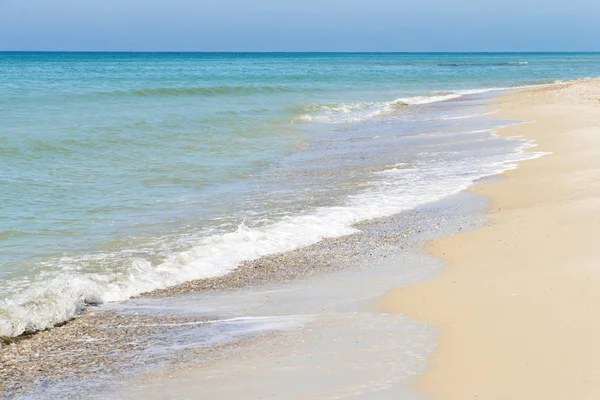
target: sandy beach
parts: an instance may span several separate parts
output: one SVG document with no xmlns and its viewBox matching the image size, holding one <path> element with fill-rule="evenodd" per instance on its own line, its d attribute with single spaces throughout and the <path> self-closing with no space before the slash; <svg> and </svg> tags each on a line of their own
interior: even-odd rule
<svg viewBox="0 0 600 400">
<path fill-rule="evenodd" d="M 511 124 L 497 132 L 501 136 L 533 140 L 538 146 L 527 150 L 546 156 L 518 163 L 518 168 L 479 183 L 462 192 L 396 214 L 355 224 L 355 234 L 322 240 L 316 244 L 242 263 L 233 273 L 221 277 L 187 282 L 122 302 L 101 306 L 62 326 L 7 343 L 0 354 L 0 389 L 7 397 L 50 398 L 275 398 L 286 399 L 364 398 L 416 400 L 432 399 L 596 399 L 600 393 L 595 340 L 599 330 L 593 314 L 600 297 L 594 229 L 600 222 L 600 176 L 597 153 L 600 80 L 579 81 L 512 91 L 485 103 L 495 113 L 482 117 L 481 125 Z M 530 158 L 519 150 L 505 162 Z"/>
<path fill-rule="evenodd" d="M 447 266 L 437 278 L 418 285 L 391 290 L 379 303 L 383 309 L 434 324 L 440 331 L 440 346 L 430 359 L 430 369 L 416 381 L 416 387 L 436 399 L 600 399 L 600 347 L 597 342 L 600 331 L 595 309 L 600 303 L 600 249 L 596 235 L 600 220 L 600 80 L 580 80 L 575 82 L 517 91 L 499 99 L 495 106 L 501 109 L 503 116 L 533 122 L 504 128 L 498 133 L 503 136 L 522 136 L 535 140 L 539 147 L 533 150 L 553 153 L 538 159 L 520 163 L 519 168 L 505 173 L 499 181 L 475 186 L 470 190 L 491 198 L 490 226 L 430 241 L 428 247 L 432 254 L 447 261 Z"/>
</svg>

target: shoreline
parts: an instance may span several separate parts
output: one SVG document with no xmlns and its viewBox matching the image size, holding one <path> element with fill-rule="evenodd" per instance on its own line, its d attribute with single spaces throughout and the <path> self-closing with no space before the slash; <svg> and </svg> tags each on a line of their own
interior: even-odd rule
<svg viewBox="0 0 600 400">
<path fill-rule="evenodd" d="M 0 349 L 0 393 L 5 390 L 7 394 L 35 394 L 43 390 L 51 398 L 61 398 L 62 393 L 52 396 L 49 391 L 55 384 L 69 378 L 74 389 L 83 392 L 78 385 L 112 376 L 127 382 L 138 374 L 131 368 L 144 363 L 144 353 L 156 346 L 170 346 L 155 337 L 167 335 L 176 339 L 189 334 L 184 327 L 211 321 L 217 326 L 226 325 L 228 318 L 299 315 L 306 313 L 320 316 L 324 306 L 323 299 L 355 303 L 361 302 L 361 306 L 353 306 L 357 311 L 371 313 L 369 305 L 385 291 L 399 284 L 408 284 L 427 279 L 439 270 L 439 260 L 420 261 L 414 257 L 425 257 L 420 244 L 427 238 L 477 226 L 482 223 L 481 214 L 486 204 L 485 199 L 461 193 L 443 200 L 387 217 L 366 221 L 356 225 L 360 233 L 324 240 L 314 245 L 285 253 L 264 257 L 240 269 L 231 282 L 228 277 L 192 282 L 171 292 L 157 292 L 108 307 L 91 309 L 82 316 L 62 326 L 41 332 Z M 281 346 L 283 339 L 287 342 L 282 351 L 290 350 L 290 344 L 305 340 L 303 330 L 293 333 L 302 339 L 286 339 L 294 335 L 275 329 L 248 336 L 236 337 L 232 340 L 173 352 L 166 357 L 167 371 L 180 371 L 238 360 L 237 354 L 254 355 L 254 350 L 259 349 L 258 358 L 273 346 Z M 238 303 L 243 296 L 260 296 L 267 293 L 269 303 L 275 303 L 275 308 L 253 309 Z M 358 289 L 340 288 L 341 293 L 334 296 L 331 287 L 340 284 L 337 279 L 353 280 Z M 303 299 L 283 297 L 280 301 L 272 300 L 279 294 L 290 290 L 299 291 Z M 169 305 L 179 306 L 180 300 L 186 303 L 182 312 L 168 313 Z M 303 293 L 312 293 L 319 284 L 328 288 L 305 298 Z M 385 279 L 375 277 L 384 273 L 383 264 L 393 273 Z M 291 309 L 279 310 L 277 304 L 289 304 Z M 211 310 L 207 303 L 223 306 Z M 368 276 L 371 284 L 362 286 Z M 231 297 L 238 299 L 232 308 Z M 160 326 L 176 326 L 170 330 Z M 214 297 L 226 300 L 214 302 Z M 145 383 L 143 372 L 139 379 Z"/>
<path fill-rule="evenodd" d="M 365 223 L 358 240 L 368 241 L 368 254 L 350 254 L 353 266 L 347 270 L 324 274 L 308 279 L 262 288 L 258 298 L 265 298 L 265 303 L 258 308 L 271 315 L 310 315 L 310 319 L 301 326 L 241 344 L 236 352 L 208 363 L 198 360 L 179 366 L 169 366 L 142 375 L 129 382 L 118 398 L 145 399 L 215 397 L 259 399 L 275 396 L 282 399 L 313 398 L 345 398 L 370 394 L 382 399 L 395 399 L 398 395 L 407 400 L 422 400 L 421 395 L 410 388 L 410 382 L 425 369 L 427 355 L 435 348 L 436 334 L 433 328 L 400 315 L 381 313 L 371 307 L 382 293 L 398 285 L 407 285 L 429 279 L 440 271 L 440 261 L 427 255 L 421 245 L 428 238 L 444 235 L 484 224 L 483 211 L 488 203 L 485 198 L 462 192 L 452 197 L 406 213 Z M 233 308 L 256 301 L 256 295 L 247 296 L 250 292 L 242 292 Z M 399 239 L 412 229 L 414 233 L 402 247 L 389 241 L 389 234 Z M 247 305 L 245 313 L 257 315 L 254 305 Z M 414 213 L 416 225 L 409 216 Z"/>
<path fill-rule="evenodd" d="M 288 278 L 293 279 L 300 277 L 312 275 L 311 266 L 306 264 L 295 266 L 294 271 L 284 271 L 277 266 L 286 260 L 284 255 L 305 248 L 304 244 L 298 247 L 274 253 L 268 253 L 258 259 L 252 258 L 248 261 L 240 261 L 238 266 L 225 274 L 203 278 L 196 278 L 167 286 L 162 288 L 145 290 L 136 294 L 129 294 L 124 299 L 100 300 L 95 299 L 96 293 L 92 296 L 91 300 L 86 298 L 83 302 L 75 307 L 73 312 L 69 311 L 63 316 L 49 323 L 44 322 L 39 328 L 33 320 L 25 320 L 30 328 L 19 327 L 19 334 L 0 336 L 0 348 L 5 345 L 22 340 L 38 333 L 66 324 L 84 315 L 86 309 L 92 309 L 96 306 L 116 302 L 122 302 L 141 297 L 155 297 L 173 295 L 201 290 L 219 290 L 245 286 L 248 281 L 257 282 L 269 282 L 273 274 L 277 276 L 276 280 Z M 478 96 L 485 96 L 484 102 L 489 102 L 488 93 L 501 93 L 508 90 L 513 90 L 508 87 L 498 87 L 496 88 L 488 88 L 468 89 L 462 91 L 458 89 L 451 91 L 458 94 L 456 98 L 431 102 L 443 104 L 450 102 L 470 100 Z M 494 115 L 495 109 L 488 113 L 478 114 L 456 117 L 440 118 L 444 120 L 479 118 L 487 121 L 487 115 Z M 340 236 L 326 236 L 318 241 L 329 240 L 336 242 L 337 238 L 344 237 L 348 234 L 340 234 Z M 359 226 L 363 223 L 381 217 L 377 216 L 362 219 L 355 225 Z M 261 276 L 252 270 L 257 268 L 264 271 Z M 425 131 L 419 134 L 426 135 L 440 133 Z M 493 129 L 485 128 L 474 132 L 492 131 Z M 392 214 L 382 215 L 382 219 L 399 212 L 395 210 Z M 16 321 L 15 325 L 19 326 L 24 321 Z M 448 192 L 443 197 L 450 196 L 454 192 Z M 416 206 L 428 203 L 419 201 Z M 355 229 L 354 226 L 347 226 L 351 230 Z M 528 87 L 530 86 L 518 86 L 514 88 Z M 388 170 L 384 169 L 376 172 L 384 172 Z M 186 251 L 178 255 L 185 255 Z M 469 106 L 476 109 L 478 106 Z M 423 104 L 417 103 L 418 107 Z M 473 184 L 476 180 L 468 183 Z M 507 161 L 502 164 L 511 163 Z M 335 205 L 331 208 L 339 207 Z M 53 319 L 52 315 L 48 319 Z M 498 174 L 495 172 L 490 175 Z M 318 261 L 323 264 L 322 260 Z"/>
<path fill-rule="evenodd" d="M 500 180 L 473 186 L 470 190 L 490 198 L 489 226 L 429 241 L 426 246 L 431 254 L 448 262 L 440 275 L 426 282 L 389 291 L 377 304 L 383 311 L 405 314 L 413 319 L 434 324 L 440 330 L 439 347 L 431 357 L 429 369 L 416 380 L 416 388 L 436 399 L 461 399 L 472 398 L 495 399 L 517 398 L 540 399 L 594 399 L 600 397 L 600 373 L 596 364 L 600 351 L 594 344 L 600 329 L 600 324 L 594 321 L 593 311 L 600 302 L 600 274 L 597 265 L 600 255 L 594 236 L 600 221 L 600 163 L 597 156 L 600 143 L 599 97 L 600 79 L 585 79 L 538 88 L 524 89 L 509 93 L 496 101 L 502 110 L 500 116 L 535 121 L 529 124 L 505 127 L 498 132 L 501 137 L 520 136 L 536 141 L 537 150 L 553 152 L 534 161 L 520 162 L 517 169 L 505 172 Z"/>
<path fill-rule="evenodd" d="M 403 245 L 406 241 L 406 232 L 418 228 L 406 226 L 406 222 L 401 215 L 419 214 L 421 207 L 398 214 L 363 222 L 356 225 L 360 229 L 393 222 L 374 235 L 365 232 L 324 240 L 314 245 L 287 252 L 264 257 L 258 260 L 244 263 L 233 273 L 223 277 L 189 282 L 164 290 L 146 293 L 137 297 L 139 299 L 165 298 L 189 293 L 219 291 L 244 288 L 297 281 L 321 276 L 348 268 L 346 264 L 360 264 L 373 267 L 374 263 L 383 253 L 385 257 L 404 250 Z M 69 350 L 92 351 L 91 357 L 96 357 L 106 345 L 99 350 L 87 346 L 73 347 L 81 334 L 91 337 L 98 334 L 98 319 L 102 319 L 102 315 L 94 316 L 87 313 L 83 318 L 79 318 L 63 327 L 44 332 L 37 338 L 33 338 L 36 344 L 32 346 L 27 340 L 15 347 L 37 349 L 44 348 L 44 344 L 56 341 L 57 337 L 65 336 L 70 339 L 70 343 L 60 343 Z M 179 320 L 166 316 L 149 321 L 153 323 L 194 323 L 208 317 L 219 319 L 226 317 L 222 315 L 197 315 L 191 319 L 180 318 Z M 109 315 L 107 321 L 114 326 L 136 323 L 136 317 L 131 321 L 122 315 Z M 109 339 L 111 350 L 127 351 L 127 344 L 112 335 Z M 408 235 L 411 239 L 420 242 L 427 239 L 413 233 Z M 39 366 L 41 361 L 36 358 L 28 363 L 32 366 Z M 141 337 L 152 332 L 134 331 L 134 335 Z M 69 375 L 70 367 L 64 367 L 64 375 Z M 29 365 L 17 366 L 17 373 Z M 42 364 L 43 370 L 47 370 L 49 364 Z M 444 234 L 433 229 L 429 233 Z M 373 299 L 381 294 L 380 291 Z M 476 181 L 475 186 L 481 184 Z M 443 217 L 440 222 L 445 221 Z"/>
</svg>

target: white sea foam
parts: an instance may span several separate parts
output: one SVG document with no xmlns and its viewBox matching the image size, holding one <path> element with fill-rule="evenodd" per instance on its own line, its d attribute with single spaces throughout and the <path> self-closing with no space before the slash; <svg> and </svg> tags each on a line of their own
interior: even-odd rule
<svg viewBox="0 0 600 400">
<path fill-rule="evenodd" d="M 295 122 L 309 122 L 327 124 L 343 124 L 360 122 L 386 115 L 402 106 L 423 105 L 453 100 L 467 96 L 482 94 L 490 92 L 527 88 L 533 86 L 519 86 L 517 87 L 497 87 L 478 89 L 459 90 L 448 92 L 435 92 L 427 95 L 402 97 L 392 101 L 382 102 L 361 102 L 348 104 L 344 103 L 322 104 L 323 105 L 311 104 L 305 106 L 305 112 L 292 120 Z M 456 119 L 470 117 L 456 117 Z"/>
<path fill-rule="evenodd" d="M 0 336 L 15 336 L 27 330 L 45 329 L 76 316 L 87 304 L 120 301 L 147 291 L 164 288 L 191 280 L 220 276 L 230 273 L 243 261 L 256 259 L 266 255 L 287 251 L 313 244 L 322 239 L 349 234 L 357 231 L 352 225 L 360 221 L 389 215 L 446 197 L 467 188 L 480 178 L 501 173 L 515 167 L 517 161 L 539 157 L 546 153 L 526 153 L 525 149 L 534 146 L 533 142 L 515 139 L 521 141 L 518 149 L 512 154 L 465 158 L 458 161 L 446 160 L 416 167 L 402 164 L 391 165 L 389 169 L 378 173 L 377 186 L 373 189 L 350 197 L 340 206 L 319 208 L 309 213 L 284 218 L 272 224 L 258 228 L 250 227 L 242 223 L 235 232 L 202 238 L 191 250 L 172 255 L 159 265 L 153 265 L 148 260 L 140 259 L 133 260 L 127 272 L 106 274 L 63 273 L 32 284 L 17 296 L 3 300 L 0 304 Z"/>
<path fill-rule="evenodd" d="M 390 105 L 418 105 L 427 104 L 445 101 L 456 99 L 462 97 L 463 95 L 457 92 L 452 93 L 426 96 L 418 96 L 399 98 L 387 104 Z"/>
<path fill-rule="evenodd" d="M 445 120 L 456 120 L 474 118 L 490 115 L 494 114 L 498 112 L 498 110 L 494 110 L 494 111 L 476 114 L 472 114 L 461 116 L 451 116 L 443 117 L 440 119 Z"/>
<path fill-rule="evenodd" d="M 348 104 L 344 103 L 339 103 L 316 105 L 307 105 L 306 108 L 307 113 L 301 115 L 295 118 L 294 121 L 308 121 L 317 123 L 334 124 L 360 122 L 371 118 L 377 115 L 384 103 L 380 102 L 360 102 Z"/>
<path fill-rule="evenodd" d="M 418 96 L 399 98 L 389 103 L 392 105 L 396 104 L 415 105 L 431 104 L 432 103 L 447 101 L 460 98 L 465 96 L 472 95 L 482 94 L 490 92 L 508 90 L 517 88 L 503 87 L 494 87 L 490 88 L 459 90 L 446 93 L 435 93 L 425 96 Z"/>
</svg>

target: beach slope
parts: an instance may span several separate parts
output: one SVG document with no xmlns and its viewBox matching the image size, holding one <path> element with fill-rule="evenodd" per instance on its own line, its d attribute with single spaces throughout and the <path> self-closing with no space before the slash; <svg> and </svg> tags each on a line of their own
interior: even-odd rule
<svg viewBox="0 0 600 400">
<path fill-rule="evenodd" d="M 472 190 L 491 198 L 490 226 L 431 241 L 428 246 L 432 254 L 446 260 L 448 265 L 439 277 L 421 284 L 392 290 L 379 303 L 388 312 L 402 313 L 419 320 L 434 323 L 440 330 L 439 348 L 430 361 L 431 367 L 415 384 L 436 399 L 596 399 L 600 398 L 600 320 L 596 317 L 600 303 L 600 80 L 590 79 L 512 92 L 498 101 L 504 116 L 534 122 L 506 127 L 498 133 L 504 136 L 522 136 L 535 140 L 539 147 L 534 149 L 553 153 L 538 159 L 520 163 L 519 168 L 505 173 L 502 180 L 476 186 Z"/>
</svg>

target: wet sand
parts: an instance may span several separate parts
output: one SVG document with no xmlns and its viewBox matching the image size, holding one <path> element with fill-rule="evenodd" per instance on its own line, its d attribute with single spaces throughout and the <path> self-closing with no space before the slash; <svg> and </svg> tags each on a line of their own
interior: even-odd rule
<svg viewBox="0 0 600 400">
<path fill-rule="evenodd" d="M 82 316 L 64 325 L 18 341 L 0 349 L 0 391 L 8 398 L 23 396 L 30 398 L 168 398 L 222 393 L 224 387 L 236 398 L 247 398 L 249 388 L 255 393 L 276 390 L 280 396 L 294 394 L 290 387 L 310 393 L 376 390 L 368 382 L 390 381 L 408 390 L 407 380 L 425 367 L 424 359 L 434 340 L 429 328 L 400 316 L 383 316 L 369 307 L 383 292 L 401 284 L 409 284 L 429 278 L 439 270 L 439 262 L 423 253 L 420 243 L 429 238 L 479 226 L 486 201 L 481 197 L 459 194 L 443 201 L 388 217 L 357 224 L 358 234 L 324 240 L 312 246 L 242 264 L 234 273 L 223 277 L 191 282 L 161 291 L 156 291 L 124 303 L 92 308 Z M 368 374 L 359 374 L 354 367 L 338 369 L 336 381 L 323 380 L 315 365 L 343 367 L 347 363 L 335 360 L 357 353 L 370 355 L 361 359 L 370 365 Z M 195 381 L 224 369 L 236 371 L 220 380 L 211 379 L 193 392 L 181 392 L 194 386 L 177 384 L 188 379 Z M 291 366 L 302 360 L 294 355 L 299 352 L 309 354 L 297 367 L 272 374 L 268 372 L 280 362 Z M 302 320 L 306 314 L 311 321 L 301 330 L 286 321 Z M 274 380 L 277 385 L 257 385 L 256 377 Z M 391 351 L 380 342 L 393 338 L 396 349 Z M 121 384 L 130 385 L 131 392 L 119 393 Z M 343 377 L 351 377 L 354 385 L 351 391 Z M 242 320 L 237 327 L 227 321 L 236 318 Z M 299 372 L 306 377 L 306 382 L 297 380 Z M 334 338 L 338 347 L 331 347 L 330 338 Z"/>
<path fill-rule="evenodd" d="M 435 399 L 578 399 L 600 399 L 600 347 L 598 343 L 600 332 L 597 309 L 600 304 L 600 247 L 597 240 L 600 227 L 600 80 L 582 80 L 576 82 L 516 91 L 498 100 L 503 116 L 536 122 L 504 128 L 498 134 L 506 136 L 522 135 L 537 142 L 540 150 L 553 153 L 538 159 L 521 162 L 518 169 L 507 172 L 500 181 L 473 187 L 473 191 L 491 198 L 490 226 L 430 241 L 428 247 L 432 254 L 447 261 L 447 265 L 438 278 L 416 285 L 392 290 L 378 303 L 384 310 L 404 314 L 417 320 L 432 323 L 440 329 L 439 348 L 430 359 L 430 368 L 416 381 L 416 387 Z"/>
<path fill-rule="evenodd" d="M 248 315 L 308 316 L 301 326 L 238 346 L 235 353 L 207 363 L 200 359 L 181 365 L 155 370 L 131 380 L 117 397 L 126 399 L 211 398 L 254 399 L 274 398 L 281 399 L 383 399 L 423 400 L 422 396 L 410 388 L 411 381 L 425 369 L 427 357 L 435 347 L 435 329 L 429 325 L 413 321 L 401 315 L 382 313 L 373 307 L 374 302 L 386 291 L 396 286 L 413 284 L 430 278 L 439 272 L 440 261 L 427 255 L 420 244 L 427 239 L 477 227 L 484 223 L 483 211 L 488 203 L 484 197 L 461 193 L 440 203 L 435 203 L 406 213 L 361 224 L 361 232 L 343 252 L 355 268 L 268 288 L 261 292 L 238 292 L 235 297 L 219 299 L 218 306 Z M 195 303 L 210 306 L 211 301 L 204 300 Z"/>
</svg>

